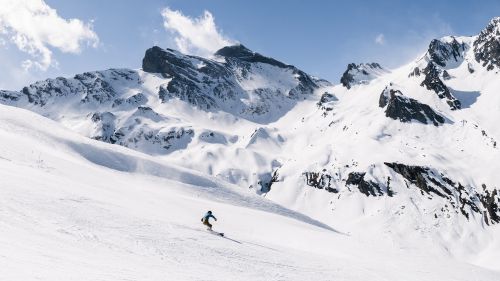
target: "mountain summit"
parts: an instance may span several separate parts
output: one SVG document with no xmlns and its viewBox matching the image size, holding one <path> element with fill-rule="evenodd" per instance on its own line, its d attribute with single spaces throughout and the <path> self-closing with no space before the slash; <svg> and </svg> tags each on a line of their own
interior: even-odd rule
<svg viewBox="0 0 500 281">
<path fill-rule="evenodd" d="M 483 30 L 481 32 L 473 43 L 474 52 L 476 61 L 480 62 L 482 66 L 487 67 L 488 70 L 493 70 L 496 66 L 496 68 L 500 68 L 500 17 L 494 17 L 490 22 L 487 27 Z"/>
<path fill-rule="evenodd" d="M 242 45 L 237 45 L 223 48 L 216 52 L 216 56 L 223 58 L 223 62 L 192 56 L 187 56 L 173 50 L 156 47 L 147 50 L 143 62 L 143 71 L 151 73 L 159 73 L 169 81 L 160 87 L 159 96 L 163 103 L 169 99 L 176 98 L 187 102 L 203 110 L 220 110 L 249 119 L 263 121 L 267 118 L 275 119 L 282 115 L 298 101 L 311 95 L 315 90 L 319 88 L 318 81 L 302 71 L 294 67 L 251 51 Z M 273 78 L 280 77 L 278 81 Z"/>
</svg>

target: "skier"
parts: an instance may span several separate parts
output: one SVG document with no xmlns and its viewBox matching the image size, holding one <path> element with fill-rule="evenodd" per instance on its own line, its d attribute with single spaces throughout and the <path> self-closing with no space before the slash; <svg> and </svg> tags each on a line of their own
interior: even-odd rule
<svg viewBox="0 0 500 281">
<path fill-rule="evenodd" d="M 212 224 L 209 223 L 209 219 L 210 217 L 214 219 L 216 221 L 218 220 L 212 215 L 212 211 L 208 211 L 203 217 L 201 220 L 202 223 L 208 227 L 207 230 L 212 230 Z"/>
</svg>

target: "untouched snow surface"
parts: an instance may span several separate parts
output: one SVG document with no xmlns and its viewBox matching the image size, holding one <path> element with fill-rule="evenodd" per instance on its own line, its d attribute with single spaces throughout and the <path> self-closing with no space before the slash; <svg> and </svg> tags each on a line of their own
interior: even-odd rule
<svg viewBox="0 0 500 281">
<path fill-rule="evenodd" d="M 499 272 L 472 265 L 420 247 L 401 247 L 397 242 L 387 243 L 375 232 L 366 240 L 361 226 L 346 233 L 343 229 L 326 225 L 282 207 L 254 194 L 242 192 L 225 182 L 161 162 L 150 156 L 121 147 L 88 139 L 66 129 L 54 122 L 28 111 L 1 105 L 0 110 L 0 175 L 2 179 L 0 196 L 0 280 L 420 280 L 498 280 Z M 206 209 L 211 209 L 218 218 L 214 229 L 227 233 L 225 239 L 206 232 L 199 221 Z"/>
</svg>

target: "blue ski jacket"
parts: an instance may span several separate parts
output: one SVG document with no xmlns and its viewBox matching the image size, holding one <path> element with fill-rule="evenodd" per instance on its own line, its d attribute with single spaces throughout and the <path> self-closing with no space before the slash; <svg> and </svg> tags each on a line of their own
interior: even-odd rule
<svg viewBox="0 0 500 281">
<path fill-rule="evenodd" d="M 211 217 L 216 220 L 218 220 L 211 214 L 207 213 L 203 216 L 202 221 L 209 221 L 207 220 Z"/>
</svg>

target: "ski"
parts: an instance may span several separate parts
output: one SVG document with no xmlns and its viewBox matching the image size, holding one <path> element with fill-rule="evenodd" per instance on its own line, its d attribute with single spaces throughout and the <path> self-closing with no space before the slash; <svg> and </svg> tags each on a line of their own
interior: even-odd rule
<svg viewBox="0 0 500 281">
<path fill-rule="evenodd" d="M 224 237 L 224 233 L 218 232 L 211 230 L 207 230 L 209 233 L 223 237 Z"/>
</svg>

